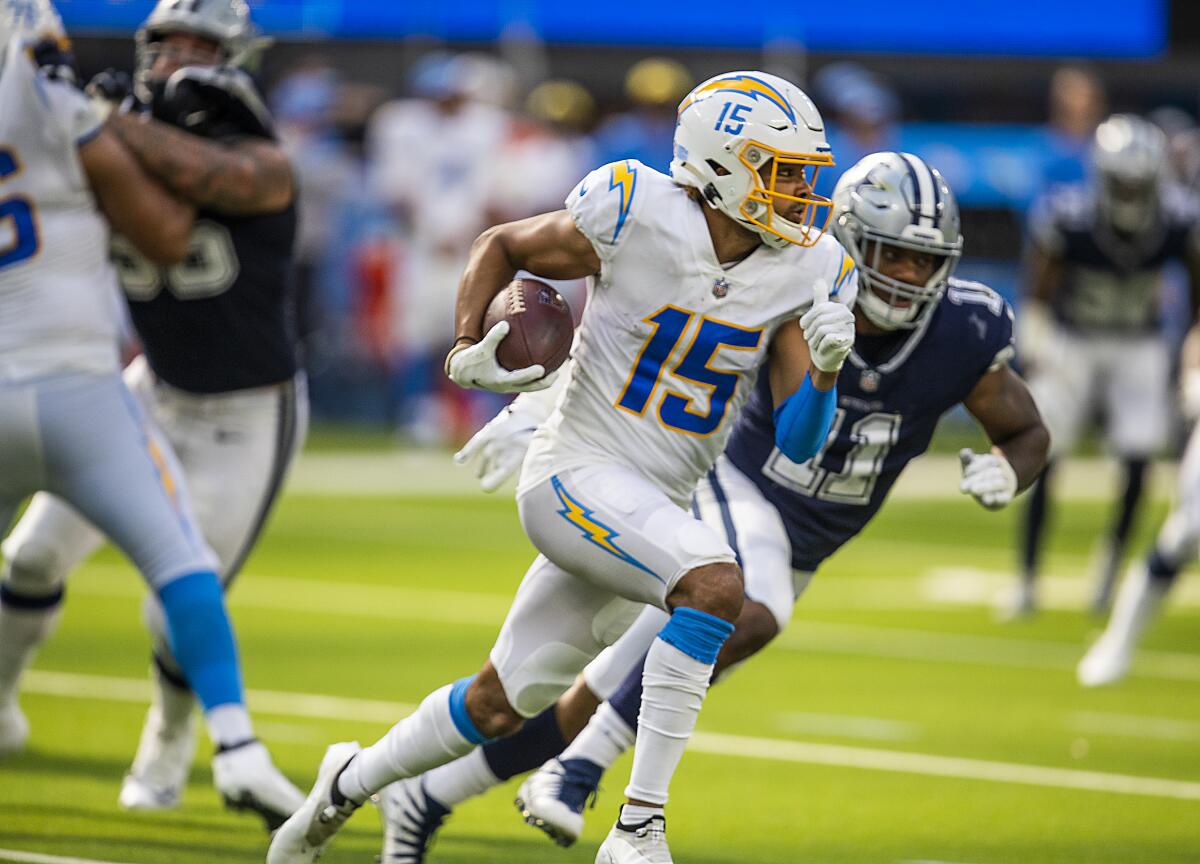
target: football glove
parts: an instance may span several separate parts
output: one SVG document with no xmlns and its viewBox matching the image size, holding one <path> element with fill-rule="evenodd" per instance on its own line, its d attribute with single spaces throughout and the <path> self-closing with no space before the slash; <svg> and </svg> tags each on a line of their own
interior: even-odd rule
<svg viewBox="0 0 1200 864">
<path fill-rule="evenodd" d="M 813 286 L 814 298 L 812 306 L 800 319 L 800 324 L 809 347 L 812 365 L 819 370 L 826 372 L 838 372 L 854 344 L 855 324 L 853 312 L 844 304 L 829 300 L 829 286 L 825 280 L 819 278 Z"/>
<path fill-rule="evenodd" d="M 984 453 L 976 453 L 968 448 L 963 448 L 959 453 L 963 475 L 960 484 L 960 491 L 973 497 L 986 509 L 997 510 L 1007 506 L 1015 496 L 1018 488 L 1018 480 L 1014 469 L 1005 457 L 994 452 Z"/>
<path fill-rule="evenodd" d="M 201 137 L 217 139 L 226 137 L 247 136 L 274 139 L 274 132 L 269 113 L 249 75 L 242 70 L 228 67 L 210 67 L 188 66 L 175 71 L 166 82 L 154 87 L 152 93 L 151 112 L 156 119 Z"/>
<path fill-rule="evenodd" d="M 85 93 L 102 116 L 106 117 L 130 97 L 133 91 L 132 78 L 127 72 L 110 68 L 94 75 L 84 88 Z"/>
<path fill-rule="evenodd" d="M 543 366 L 535 365 L 511 371 L 500 365 L 495 356 L 499 344 L 509 332 L 510 324 L 503 320 L 496 323 L 477 344 L 456 344 L 447 356 L 445 363 L 445 372 L 452 381 L 461 387 L 487 390 L 502 393 L 527 392 L 547 389 L 553 382 L 556 373 L 547 374 Z"/>
<path fill-rule="evenodd" d="M 453 457 L 456 464 L 462 467 L 476 461 L 476 475 L 484 492 L 493 492 L 520 468 L 535 431 L 544 419 L 540 410 L 530 410 L 530 405 L 519 398 L 498 414 L 477 432 Z"/>
<path fill-rule="evenodd" d="M 35 63 L 46 77 L 77 86 L 78 79 L 73 52 L 65 41 L 51 38 L 43 38 L 33 44 L 30 50 Z"/>
</svg>

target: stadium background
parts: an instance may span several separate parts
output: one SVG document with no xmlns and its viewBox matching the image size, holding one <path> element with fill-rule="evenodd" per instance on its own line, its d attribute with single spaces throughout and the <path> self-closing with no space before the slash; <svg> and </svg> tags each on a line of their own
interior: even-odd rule
<svg viewBox="0 0 1200 864">
<path fill-rule="evenodd" d="M 325 743 L 354 735 L 371 741 L 426 691 L 477 666 L 531 553 L 508 497 L 479 494 L 469 473 L 451 469 L 448 452 L 497 407 L 412 376 L 430 363 L 406 341 L 404 316 L 424 287 L 403 276 L 419 240 L 420 205 L 381 196 L 378 159 L 436 164 L 439 138 L 408 153 L 371 149 L 376 108 L 400 97 L 428 102 L 453 81 L 516 121 L 500 144 L 534 144 L 501 174 L 522 180 L 479 206 L 475 221 L 549 209 L 591 165 L 631 155 L 664 169 L 676 91 L 723 69 L 767 67 L 808 87 L 832 127 L 839 164 L 854 163 L 853 130 L 920 153 L 946 172 L 964 204 L 968 254 L 960 270 L 1016 298 L 1023 215 L 1033 195 L 1080 152 L 1050 117 L 1052 80 L 1068 64 L 1101 81 L 1109 110 L 1152 112 L 1173 132 L 1181 177 L 1194 183 L 1195 119 L 1200 103 L 1200 5 L 1184 0 L 850 2 L 816 8 L 668 2 L 399 4 L 351 1 L 250 3 L 272 45 L 260 73 L 299 169 L 306 210 L 301 252 L 304 330 L 317 426 L 274 520 L 231 598 L 258 725 L 287 773 L 307 787 Z M 1115 481 L 1099 458 L 1069 465 L 1047 565 L 1045 611 L 1015 626 L 996 623 L 991 605 L 1012 574 L 1017 511 L 989 515 L 958 495 L 954 458 L 932 456 L 918 463 L 874 524 L 822 571 L 781 641 L 713 692 L 671 802 L 672 844 L 680 864 L 896 862 L 1181 864 L 1200 861 L 1200 593 L 1186 583 L 1174 610 L 1153 631 L 1128 683 L 1100 692 L 1079 690 L 1072 669 L 1099 624 L 1083 612 L 1091 548 Z M 30 675 L 24 701 L 35 729 L 30 752 L 0 765 L 0 860 L 37 861 L 36 853 L 142 864 L 262 860 L 264 837 L 247 821 L 220 811 L 200 757 L 181 812 L 164 816 L 120 813 L 114 800 L 142 719 L 147 641 L 138 624 L 139 581 L 122 559 L 106 549 L 72 580 L 64 623 Z M 432 862 L 589 862 L 619 798 L 627 763 L 614 768 L 580 847 L 564 854 L 518 824 L 507 791 L 461 808 L 446 828 Z M 108 66 L 133 69 L 133 31 L 153 4 L 147 0 L 59 2 L 85 77 Z M 326 858 L 332 863 L 369 860 L 378 848 L 374 815 L 362 815 Z M 1133 549 L 1143 550 L 1163 514 L 1173 475 L 1164 461 Z M 592 112 L 576 89 L 556 90 L 529 115 L 528 97 L 543 80 L 570 80 L 590 93 Z M 538 180 L 543 152 L 578 156 L 579 167 Z M 966 421 L 944 433 L 953 443 L 982 441 Z M 630 69 L 653 56 L 644 79 L 628 88 Z"/>
</svg>

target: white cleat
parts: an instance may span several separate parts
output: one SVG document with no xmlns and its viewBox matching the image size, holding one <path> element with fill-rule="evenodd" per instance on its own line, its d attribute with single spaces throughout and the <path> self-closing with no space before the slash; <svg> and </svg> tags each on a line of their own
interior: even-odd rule
<svg viewBox="0 0 1200 864">
<path fill-rule="evenodd" d="M 19 752 L 24 748 L 29 735 L 30 727 L 27 719 L 21 710 L 16 700 L 0 703 L 0 756 L 12 754 Z"/>
<path fill-rule="evenodd" d="M 265 746 L 256 740 L 218 753 L 213 757 L 212 767 L 214 784 L 229 809 L 254 812 L 263 818 L 268 831 L 274 831 L 302 806 L 305 800 L 302 792 L 283 775 L 273 763 Z"/>
<path fill-rule="evenodd" d="M 179 806 L 187 780 L 195 750 L 194 722 L 191 716 L 178 729 L 164 729 L 161 711 L 154 705 L 148 713 L 133 763 L 123 781 L 118 801 L 122 808 L 132 810 L 168 810 Z"/>
<path fill-rule="evenodd" d="M 554 757 L 529 777 L 520 786 L 514 803 L 526 823 L 548 835 L 557 844 L 565 848 L 574 844 L 582 833 L 585 821 L 583 811 L 588 799 L 594 795 L 600 776 L 599 767 L 577 759 L 562 761 Z M 581 770 L 581 766 L 588 766 L 591 770 Z"/>
<path fill-rule="evenodd" d="M 674 864 L 667 844 L 665 817 L 654 816 L 644 822 L 634 826 L 623 825 L 619 819 L 600 847 L 594 864 Z"/>
<path fill-rule="evenodd" d="M 1133 646 L 1116 634 L 1106 631 L 1089 650 L 1077 667 L 1077 677 L 1080 684 L 1086 687 L 1099 687 L 1117 683 L 1127 675 L 1132 661 Z"/>
<path fill-rule="evenodd" d="M 334 835 L 360 805 L 348 801 L 339 806 L 331 800 L 332 785 L 345 766 L 362 749 L 357 742 L 343 742 L 329 746 L 320 765 L 318 775 L 311 791 L 297 811 L 276 831 L 267 853 L 267 864 L 310 864 L 318 858 Z"/>
</svg>

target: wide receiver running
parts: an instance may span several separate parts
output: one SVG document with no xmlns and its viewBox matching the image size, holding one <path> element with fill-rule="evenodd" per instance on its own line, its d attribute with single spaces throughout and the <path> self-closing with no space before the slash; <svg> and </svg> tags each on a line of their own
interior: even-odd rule
<svg viewBox="0 0 1200 864">
<path fill-rule="evenodd" d="M 941 415 L 961 402 L 975 416 L 994 445 L 989 454 L 964 451 L 961 489 L 991 510 L 1002 507 L 1033 480 L 1043 463 L 1049 439 L 1023 381 L 1007 366 L 1012 353 L 1011 313 L 1001 298 L 985 286 L 950 278 L 962 246 L 956 199 L 939 174 L 912 154 L 878 153 L 866 157 L 844 174 L 834 193 L 834 233 L 852 255 L 861 275 L 856 309 L 856 345 L 839 386 L 839 406 L 829 440 L 819 455 L 799 466 L 774 448 L 770 391 L 759 386 L 737 422 L 724 455 L 700 485 L 692 507 L 739 552 L 747 596 L 735 630 L 717 659 L 718 672 L 762 649 L 788 624 L 794 603 L 822 562 L 858 533 L 876 513 L 904 467 L 925 450 Z M 524 731 L 423 776 L 391 785 L 380 795 L 386 828 L 383 860 L 404 864 L 422 863 L 431 837 L 454 805 L 551 759 L 521 787 L 517 803 L 527 821 L 567 846 L 582 832 L 584 803 L 596 788 L 602 771 L 633 743 L 640 703 L 642 658 L 664 613 L 649 608 L 623 638 L 593 662 L 556 706 L 526 724 Z M 519 465 L 534 429 L 551 410 L 541 393 L 524 395 L 467 443 L 461 462 L 478 457 L 485 489 L 494 489 Z"/>
<path fill-rule="evenodd" d="M 696 484 L 717 458 L 761 364 L 776 408 L 775 444 L 798 462 L 814 454 L 827 435 L 837 397 L 833 382 L 853 343 L 854 267 L 837 241 L 823 233 L 830 202 L 811 193 L 816 171 L 833 163 L 819 114 L 807 96 L 791 83 L 759 72 L 736 72 L 712 78 L 692 91 L 680 106 L 670 178 L 629 159 L 593 171 L 569 194 L 565 210 L 493 228 L 476 240 L 458 295 L 456 345 L 447 359 L 447 374 L 459 385 L 500 391 L 546 388 L 542 367 L 505 371 L 494 358 L 506 321 L 481 334 L 483 314 L 491 299 L 520 269 L 549 278 L 589 278 L 589 300 L 579 330 L 572 379 L 551 418 L 539 430 L 524 466 L 518 497 L 522 525 L 541 553 L 529 570 L 482 672 L 436 691 L 373 747 L 337 743 L 329 749 L 305 806 L 278 831 L 267 858 L 270 863 L 311 862 L 358 805 L 386 785 L 456 759 L 491 738 L 513 734 L 562 695 L 585 665 L 622 634 L 647 603 L 666 618 L 646 660 L 644 721 L 625 807 L 596 857 L 603 864 L 670 862 L 663 812 L 669 784 L 701 707 L 718 654 L 742 607 L 741 574 L 731 545 L 687 509 Z"/>
<path fill-rule="evenodd" d="M 135 563 L 162 608 L 163 630 L 179 667 L 201 702 L 211 738 L 219 749 L 212 762 L 214 785 L 231 806 L 254 807 L 288 785 L 254 735 L 244 700 L 237 649 L 221 594 L 214 556 L 199 532 L 174 454 L 120 379 L 118 346 L 121 323 L 117 282 L 108 254 L 110 225 L 158 266 L 178 265 L 185 257 L 196 211 L 150 178 L 81 92 L 38 71 L 30 58 L 34 40 L 50 40 L 49 54 L 61 56 L 67 40 L 49 0 L 8 0 L 0 5 L 0 190 L 0 215 L 12 241 L 0 254 L 0 533 L 6 531 L 19 503 L 35 491 L 46 491 L 59 497 L 106 534 Z M 58 619 L 64 589 L 9 561 L 0 584 L 0 755 L 23 748 L 30 728 L 16 700 L 20 674 Z M 27 552 L 26 562 L 53 557 L 60 550 L 50 544 Z"/>
</svg>

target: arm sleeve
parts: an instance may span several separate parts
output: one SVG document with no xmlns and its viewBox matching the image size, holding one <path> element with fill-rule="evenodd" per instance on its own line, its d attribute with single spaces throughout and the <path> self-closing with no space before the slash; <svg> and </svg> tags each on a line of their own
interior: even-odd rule
<svg viewBox="0 0 1200 864">
<path fill-rule="evenodd" d="M 647 170 L 640 162 L 631 159 L 610 163 L 589 173 L 566 197 L 565 206 L 578 228 L 591 242 L 602 262 L 606 264 L 612 259 L 635 223 L 639 200 L 639 182 Z"/>
<path fill-rule="evenodd" d="M 76 147 L 81 146 L 95 136 L 100 130 L 103 124 L 103 120 L 89 99 L 75 87 L 60 81 L 50 80 L 39 74 L 37 78 L 37 85 L 50 110 L 50 114 L 66 140 Z"/>
<path fill-rule="evenodd" d="M 819 452 L 824 445 L 831 428 L 837 404 L 837 391 L 836 386 L 826 391 L 817 390 L 813 385 L 810 377 L 806 375 L 799 389 L 785 400 L 774 412 L 776 446 L 790 460 L 797 463 L 805 462 Z"/>
<path fill-rule="evenodd" d="M 859 288 L 859 276 L 857 268 L 849 254 L 842 249 L 841 258 L 838 262 L 835 276 L 830 282 L 830 300 L 839 302 L 853 309 Z"/>
</svg>

